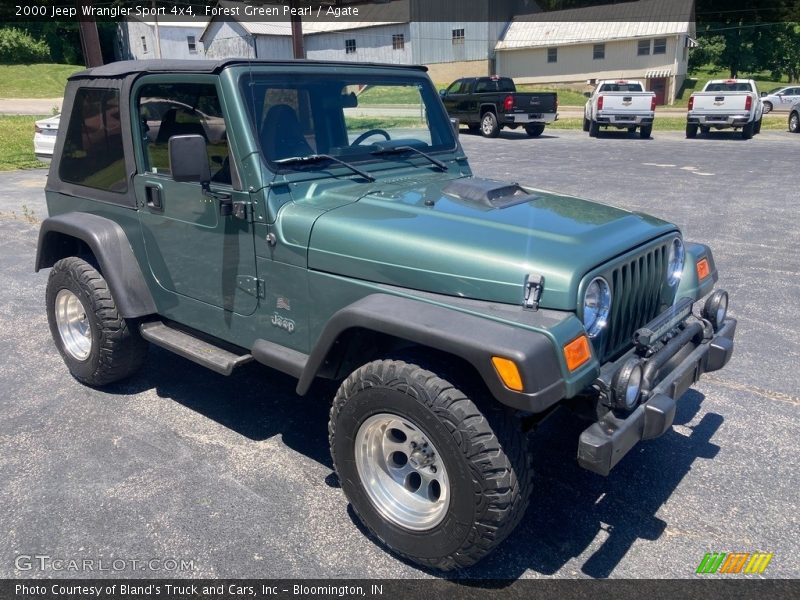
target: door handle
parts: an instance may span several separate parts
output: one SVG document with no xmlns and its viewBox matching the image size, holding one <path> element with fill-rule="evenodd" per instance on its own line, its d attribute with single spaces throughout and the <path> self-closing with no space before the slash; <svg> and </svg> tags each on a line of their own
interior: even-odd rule
<svg viewBox="0 0 800 600">
<path fill-rule="evenodd" d="M 145 187 L 146 203 L 147 207 L 154 211 L 163 212 L 163 201 L 161 191 L 161 187 L 156 185 L 146 185 Z"/>
</svg>

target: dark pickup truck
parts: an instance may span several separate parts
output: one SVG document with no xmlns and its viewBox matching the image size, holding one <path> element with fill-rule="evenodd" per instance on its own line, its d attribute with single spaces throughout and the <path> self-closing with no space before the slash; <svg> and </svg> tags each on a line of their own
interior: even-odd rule
<svg viewBox="0 0 800 600">
<path fill-rule="evenodd" d="M 516 91 L 516 86 L 511 78 L 493 76 L 464 78 L 454 82 L 445 90 L 441 90 L 440 94 L 450 117 L 457 119 L 473 133 L 481 132 L 485 137 L 497 137 L 503 127 L 515 129 L 521 125 L 530 137 L 537 137 L 544 131 L 545 125 L 556 120 L 558 104 L 557 94 L 553 92 L 521 93 Z"/>
</svg>

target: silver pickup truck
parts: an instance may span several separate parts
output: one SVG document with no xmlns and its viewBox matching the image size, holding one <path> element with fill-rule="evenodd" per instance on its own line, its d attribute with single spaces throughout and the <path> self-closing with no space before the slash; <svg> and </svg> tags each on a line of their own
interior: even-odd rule
<svg viewBox="0 0 800 600">
<path fill-rule="evenodd" d="M 708 82 L 702 92 L 695 93 L 689 98 L 686 131 L 686 138 L 695 138 L 699 129 L 701 133 L 706 134 L 713 128 L 717 130 L 731 128 L 735 130 L 741 129 L 742 139 L 750 139 L 755 134 L 760 134 L 763 106 L 754 80 L 736 79 L 726 80 L 712 80 Z"/>
</svg>

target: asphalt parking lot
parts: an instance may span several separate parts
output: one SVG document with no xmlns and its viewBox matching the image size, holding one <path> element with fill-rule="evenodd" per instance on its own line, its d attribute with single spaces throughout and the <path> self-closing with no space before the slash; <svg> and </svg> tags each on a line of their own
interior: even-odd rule
<svg viewBox="0 0 800 600">
<path fill-rule="evenodd" d="M 569 577 L 692 577 L 705 552 L 774 552 L 764 577 L 797 578 L 799 567 L 800 333 L 797 310 L 800 293 L 800 227 L 797 180 L 800 136 L 772 130 L 745 142 L 727 133 L 686 141 L 681 133 L 659 133 L 651 141 L 612 132 L 594 140 L 578 131 L 553 131 L 535 140 L 509 131 L 493 141 L 463 133 L 462 142 L 477 175 L 511 180 L 647 212 L 680 224 L 687 238 L 710 244 L 739 324 L 734 357 L 726 369 L 708 376 L 682 398 L 673 432 L 635 448 L 606 479 L 582 470 L 575 463 L 577 438 L 584 425 L 558 413 L 531 437 L 536 475 L 530 509 L 518 530 L 487 560 L 455 577 L 510 578 Z M 434 577 L 385 553 L 357 524 L 333 475 L 327 445 L 328 399 L 320 392 L 299 399 L 290 378 L 251 364 L 228 379 L 153 347 L 145 367 L 136 377 L 103 390 L 89 389 L 72 380 L 51 342 L 43 303 L 46 273 L 32 273 L 39 219 L 44 217 L 44 170 L 0 173 L 0 353 L 4 358 L 0 400 L 0 577 L 90 576 L 99 574 L 15 569 L 16 557 L 39 554 L 58 559 L 183 559 L 193 561 L 193 569 L 183 572 L 113 571 L 117 576 L 272 577 Z"/>
</svg>

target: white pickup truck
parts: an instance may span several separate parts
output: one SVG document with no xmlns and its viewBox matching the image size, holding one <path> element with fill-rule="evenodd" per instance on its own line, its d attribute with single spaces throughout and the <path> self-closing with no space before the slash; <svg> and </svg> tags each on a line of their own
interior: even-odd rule
<svg viewBox="0 0 800 600">
<path fill-rule="evenodd" d="M 619 80 L 601 80 L 597 84 L 593 93 L 587 94 L 589 98 L 585 106 L 583 128 L 592 137 L 598 137 L 600 127 L 615 127 L 620 129 L 625 128 L 632 134 L 638 126 L 640 130 L 640 137 L 646 139 L 651 135 L 655 113 L 656 100 L 655 93 L 650 91 L 645 91 L 643 84 L 639 81 Z"/>
<path fill-rule="evenodd" d="M 760 133 L 763 107 L 757 87 L 753 80 L 737 79 L 713 80 L 708 82 L 702 92 L 697 92 L 691 95 L 688 102 L 686 138 L 695 138 L 699 129 L 705 135 L 712 129 L 741 129 L 742 139 L 750 139 L 755 134 Z"/>
</svg>

